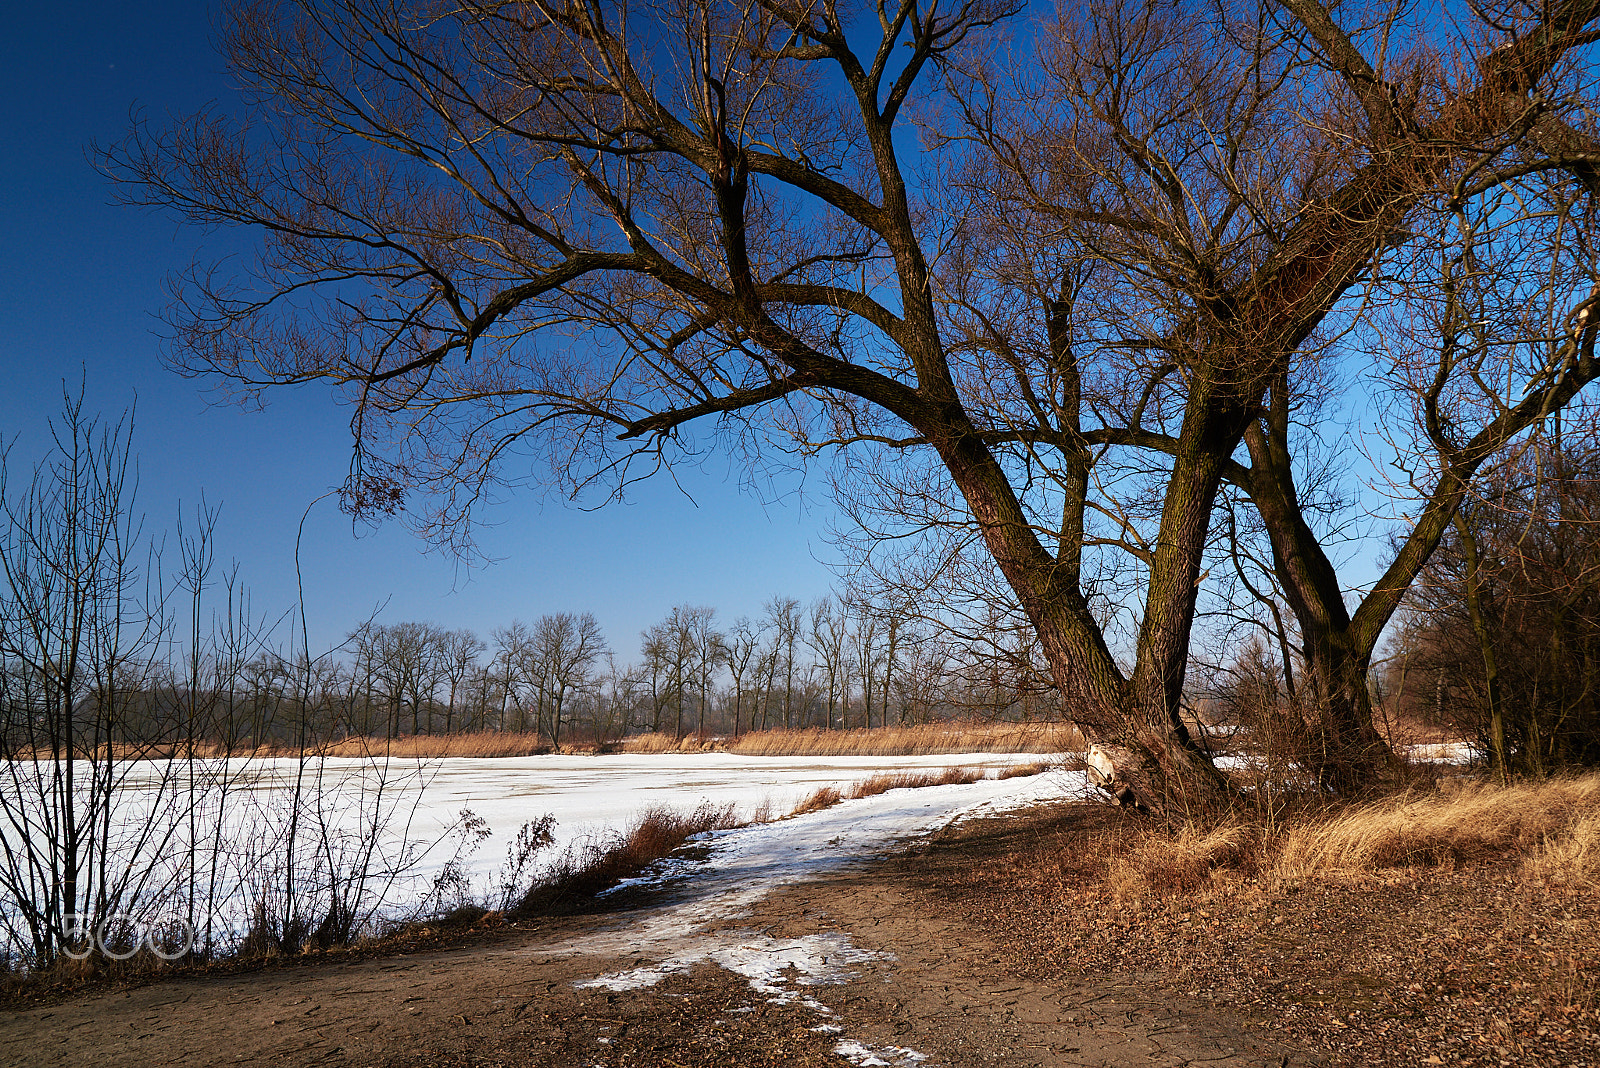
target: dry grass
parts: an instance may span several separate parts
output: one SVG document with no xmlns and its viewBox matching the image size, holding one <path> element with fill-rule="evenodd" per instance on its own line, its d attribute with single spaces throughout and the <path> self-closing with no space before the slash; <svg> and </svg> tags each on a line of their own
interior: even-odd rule
<svg viewBox="0 0 1600 1068">
<path fill-rule="evenodd" d="M 353 736 L 309 748 L 304 755 L 349 758 L 384 756 L 403 759 L 501 758 L 563 753 L 654 753 L 724 751 L 750 756 L 921 755 L 948 753 L 1001 753 L 1082 751 L 1086 743 L 1074 727 L 1063 723 L 1024 724 L 955 722 L 917 726 L 829 731 L 816 729 L 749 732 L 733 740 L 691 733 L 680 740 L 667 733 L 644 733 L 618 742 L 566 741 L 557 749 L 540 732 L 488 731 L 409 735 L 392 739 L 380 736 Z M 287 758 L 301 755 L 296 747 L 269 743 L 226 747 L 201 740 L 192 747 L 180 742 L 114 746 L 113 755 L 118 760 L 244 757 Z M 47 758 L 48 753 L 25 751 L 16 754 L 18 759 Z"/>
<path fill-rule="evenodd" d="M 793 817 L 828 808 L 840 803 L 845 798 L 838 789 L 832 786 L 823 786 L 815 790 L 792 809 L 788 815 Z"/>
<path fill-rule="evenodd" d="M 698 752 L 713 748 L 713 744 L 695 734 L 686 735 L 683 739 L 676 739 L 673 735 L 662 732 L 650 732 L 628 737 L 620 743 L 621 751 L 632 754 L 653 754 L 677 752 Z"/>
<path fill-rule="evenodd" d="M 720 807 L 704 803 L 688 814 L 662 806 L 646 810 L 623 830 L 573 844 L 524 895 L 512 914 L 516 916 L 549 915 L 575 911 L 627 878 L 639 875 L 652 863 L 667 856 L 696 834 L 741 826 L 734 804 Z"/>
<path fill-rule="evenodd" d="M 1086 743 L 1074 727 L 1063 723 L 950 723 L 840 731 L 755 731 L 725 742 L 723 748 L 735 754 L 765 756 L 899 755 L 925 755 L 947 753 L 986 753 L 1057 752 L 1083 749 Z"/>
<path fill-rule="evenodd" d="M 1219 1007 L 1259 1038 L 1281 1040 L 1302 1053 L 1293 1060 L 1339 1068 L 1388 1068 L 1392 1065 L 1600 1065 L 1600 950 L 1594 860 L 1600 853 L 1593 777 L 1501 791 L 1482 786 L 1424 799 L 1415 795 L 1319 813 L 1303 807 L 1280 828 L 1264 818 L 1181 831 L 1105 805 L 1063 805 L 1024 825 L 987 829 L 978 824 L 932 841 L 927 855 L 942 864 L 928 900 L 951 902 L 990 931 L 1030 978 L 1047 981 L 1131 983 L 1154 999 L 1167 993 Z M 1365 848 L 1324 850 L 1324 862 L 1297 876 L 1277 867 L 1288 838 L 1331 846 L 1359 826 L 1361 841 L 1403 835 L 1406 844 L 1387 855 L 1406 866 L 1372 868 L 1384 854 Z M 1529 818 L 1515 809 L 1554 809 L 1554 816 Z M 1467 827 L 1439 826 L 1454 815 Z"/>
<path fill-rule="evenodd" d="M 1207 887 L 1216 872 L 1256 873 L 1267 883 L 1290 883 L 1309 879 L 1369 875 L 1389 869 L 1446 867 L 1493 862 L 1518 863 L 1519 879 L 1577 886 L 1600 886 L 1600 774 L 1508 786 L 1480 783 L 1432 793 L 1411 793 L 1319 814 L 1302 814 L 1270 829 L 1259 822 L 1235 820 L 1212 826 L 1187 825 L 1176 832 L 1154 826 L 1109 845 L 1104 858 L 1105 886 L 1120 898 L 1195 892 Z"/>
<path fill-rule="evenodd" d="M 553 751 L 547 738 L 536 732 L 480 731 L 466 733 L 409 735 L 394 739 L 354 736 L 318 747 L 315 755 L 332 757 L 368 757 L 378 755 L 404 759 L 437 759 L 449 757 L 504 758 L 547 754 Z"/>
<path fill-rule="evenodd" d="M 1290 827 L 1272 866 L 1276 875 L 1298 877 L 1333 871 L 1371 871 L 1384 868 L 1468 863 L 1545 852 L 1570 839 L 1577 826 L 1587 821 L 1593 841 L 1593 817 L 1600 817 L 1600 775 L 1508 786 L 1475 783 L 1450 792 L 1403 796 L 1359 806 L 1329 817 Z"/>
<path fill-rule="evenodd" d="M 881 772 L 853 784 L 843 791 L 831 786 L 820 787 L 798 804 L 788 815 L 792 817 L 828 808 L 847 799 L 859 799 L 878 795 L 894 789 L 915 788 L 973 783 L 989 777 L 983 769 L 953 766 L 938 771 L 916 771 Z M 1005 779 L 1038 774 L 1053 766 L 1042 761 L 1003 768 L 994 778 Z"/>
<path fill-rule="evenodd" d="M 988 723 L 954 722 L 927 725 L 829 731 L 820 729 L 753 731 L 731 739 L 688 735 L 680 741 L 664 734 L 644 734 L 628 738 L 621 746 L 629 753 L 695 752 L 715 749 L 748 756 L 828 756 L 851 755 L 874 756 L 970 753 L 1053 752 L 1080 750 L 1086 745 L 1075 727 L 1062 723 Z"/>
<path fill-rule="evenodd" d="M 1526 857 L 1521 872 L 1523 878 L 1543 883 L 1593 889 L 1600 888 L 1600 814 L 1589 813 L 1576 820 L 1562 832 L 1548 836 L 1539 848 Z"/>
<path fill-rule="evenodd" d="M 1000 770 L 994 777 L 1003 780 L 1020 777 L 1026 777 L 1041 774 L 1058 766 L 1055 762 L 1037 761 L 1023 764 L 1012 765 Z"/>
<path fill-rule="evenodd" d="M 1258 858 L 1261 835 L 1256 829 L 1240 824 L 1232 824 L 1206 830 L 1186 826 L 1174 839 L 1155 834 L 1142 838 L 1130 851 L 1106 858 L 1106 887 L 1118 898 L 1139 898 L 1151 894 L 1192 892 L 1204 887 L 1216 870 L 1234 870 L 1252 865 Z"/>
<path fill-rule="evenodd" d="M 926 787 L 946 785 L 969 784 L 987 777 L 983 770 L 963 767 L 949 767 L 939 771 L 908 771 L 879 773 L 853 784 L 848 793 L 848 798 L 857 799 L 878 795 L 893 789 Z"/>
</svg>

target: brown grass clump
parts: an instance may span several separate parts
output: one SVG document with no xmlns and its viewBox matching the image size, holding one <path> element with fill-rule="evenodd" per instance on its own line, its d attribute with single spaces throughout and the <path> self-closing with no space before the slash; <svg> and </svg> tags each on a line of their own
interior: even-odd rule
<svg viewBox="0 0 1600 1068">
<path fill-rule="evenodd" d="M 641 874 L 650 864 L 671 854 L 696 834 L 740 826 L 735 805 L 715 806 L 706 802 L 688 814 L 662 806 L 645 810 L 626 829 L 571 845 L 546 874 L 526 892 L 513 912 L 514 916 L 551 915 L 575 911 L 624 880 Z"/>
<path fill-rule="evenodd" d="M 916 771 L 882 772 L 854 784 L 846 795 L 854 800 L 877 795 L 895 789 L 974 783 L 986 777 L 984 770 L 959 767 L 949 767 L 939 771 Z"/>
<path fill-rule="evenodd" d="M 790 812 L 789 816 L 797 816 L 828 808 L 845 799 L 838 789 L 832 786 L 821 786 L 804 799 Z"/>
<path fill-rule="evenodd" d="M 621 751 L 632 754 L 655 754 L 673 752 L 700 752 L 714 747 L 696 735 L 690 734 L 681 739 L 675 738 L 672 734 L 661 732 L 650 732 L 628 737 L 620 743 Z"/>
<path fill-rule="evenodd" d="M 1274 873 L 1289 878 L 1331 871 L 1370 871 L 1386 868 L 1472 862 L 1548 850 L 1550 841 L 1566 841 L 1585 816 L 1600 816 L 1600 775 L 1507 786 L 1472 784 L 1451 793 L 1401 796 L 1353 808 L 1334 816 L 1295 825 L 1288 830 L 1273 866 Z"/>
<path fill-rule="evenodd" d="M 1258 861 L 1262 837 L 1258 829 L 1242 824 L 1226 824 L 1209 830 L 1186 826 L 1173 838 L 1152 834 L 1137 841 L 1129 851 L 1110 856 L 1106 863 L 1105 885 L 1118 898 L 1136 898 L 1151 894 L 1189 893 L 1201 889 L 1217 870 L 1237 870 L 1252 867 Z"/>
<path fill-rule="evenodd" d="M 995 778 L 1002 780 L 1020 777 L 1027 777 L 1044 773 L 1056 766 L 1050 762 L 1036 761 L 1028 763 L 1012 765 L 1002 769 L 996 774 Z"/>
<path fill-rule="evenodd" d="M 1565 885 L 1577 888 L 1600 888 L 1600 813 L 1591 812 L 1580 817 L 1563 831 L 1546 837 L 1542 845 L 1525 859 L 1521 872 L 1523 878 L 1549 884 Z"/>
</svg>

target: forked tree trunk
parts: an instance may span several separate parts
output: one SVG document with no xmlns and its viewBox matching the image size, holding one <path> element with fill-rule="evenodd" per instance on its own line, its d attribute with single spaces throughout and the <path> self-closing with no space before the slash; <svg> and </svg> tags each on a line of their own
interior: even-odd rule
<svg viewBox="0 0 1600 1068">
<path fill-rule="evenodd" d="M 1197 388 L 1191 395 L 1185 430 L 1174 460 L 1150 574 L 1135 666 L 1131 677 L 1123 676 L 1084 595 L 1071 546 L 1058 558 L 1048 554 L 1029 527 L 1003 472 L 986 449 L 971 437 L 942 453 L 982 530 L 987 545 L 1035 627 L 1071 720 L 1114 761 L 1117 779 L 1131 789 L 1140 803 L 1155 811 L 1198 811 L 1230 806 L 1238 794 L 1192 737 L 1181 720 L 1181 704 L 1207 531 L 1225 461 L 1242 434 L 1245 421 L 1240 412 Z"/>
</svg>

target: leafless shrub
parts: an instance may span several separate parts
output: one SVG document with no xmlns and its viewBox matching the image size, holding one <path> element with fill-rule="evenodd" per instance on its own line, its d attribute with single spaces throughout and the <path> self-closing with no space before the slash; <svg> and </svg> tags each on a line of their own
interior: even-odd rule
<svg viewBox="0 0 1600 1068">
<path fill-rule="evenodd" d="M 491 906 L 495 911 L 507 912 L 515 905 L 524 888 L 530 883 L 534 859 L 538 853 L 550 846 L 554 840 L 553 832 L 556 822 L 552 815 L 547 814 L 539 819 L 524 823 L 508 846 L 505 865 L 497 871 L 491 882 Z"/>
</svg>

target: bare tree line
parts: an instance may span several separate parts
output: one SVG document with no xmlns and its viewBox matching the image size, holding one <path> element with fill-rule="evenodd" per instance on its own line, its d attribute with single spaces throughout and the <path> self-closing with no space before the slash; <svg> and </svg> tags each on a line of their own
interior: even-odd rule
<svg viewBox="0 0 1600 1068">
<path fill-rule="evenodd" d="M 60 470 L 39 470 L 22 495 L 11 494 L 0 659 L 0 757 L 58 757 L 70 784 L 81 756 L 310 748 L 352 736 L 379 738 L 481 731 L 533 733 L 555 748 L 572 739 L 605 744 L 633 733 L 732 734 L 776 728 L 844 729 L 928 722 L 951 717 L 1039 720 L 1060 714 L 1031 630 L 991 613 L 989 627 L 973 627 L 971 614 L 888 590 L 823 596 L 810 604 L 775 595 L 758 616 L 723 624 L 712 606 L 679 605 L 641 634 L 634 658 L 618 656 L 591 613 L 556 612 L 494 628 L 487 637 L 422 622 L 362 622 L 338 648 L 309 656 L 299 640 L 282 641 L 289 617 L 257 613 L 236 565 L 222 570 L 214 558 L 215 508 L 181 518 L 163 561 L 123 495 L 124 466 L 131 462 L 129 427 L 104 430 L 69 401 Z"/>
<path fill-rule="evenodd" d="M 740 617 L 724 628 L 711 607 L 681 605 L 641 633 L 636 658 L 623 662 L 609 645 L 593 615 L 557 612 L 495 628 L 487 638 L 422 622 L 367 622 L 350 633 L 340 650 L 308 663 L 303 654 L 283 652 L 254 631 L 242 635 L 255 646 L 251 656 L 236 653 L 243 628 L 202 637 L 170 660 L 145 664 L 139 681 L 129 680 L 107 738 L 118 750 L 145 745 L 242 752 L 261 747 L 315 746 L 355 736 L 389 740 L 414 735 L 499 731 L 539 735 L 552 749 L 568 741 L 606 744 L 643 731 L 673 736 L 737 735 L 751 730 L 868 728 L 959 718 L 1026 720 L 1056 718 L 1060 711 L 1035 651 L 1014 645 L 1018 634 L 995 632 L 986 648 L 901 607 L 825 596 L 806 606 L 792 598 L 773 597 L 757 619 Z M 26 702 L 29 675 L 9 675 L 6 693 Z M 26 720 L 14 710 L 8 724 Z"/>
</svg>

